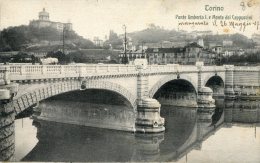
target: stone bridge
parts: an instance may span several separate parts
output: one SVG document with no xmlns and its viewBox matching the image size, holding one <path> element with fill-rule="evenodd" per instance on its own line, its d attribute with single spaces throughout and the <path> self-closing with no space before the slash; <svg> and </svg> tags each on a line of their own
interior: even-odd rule
<svg viewBox="0 0 260 163">
<path fill-rule="evenodd" d="M 163 104 L 164 101 L 160 101 L 160 93 L 157 93 L 166 85 L 176 85 L 176 87 L 182 86 L 184 88 L 189 87 L 188 93 L 194 93 L 195 98 L 195 102 L 194 106 L 206 110 L 214 107 L 214 99 L 212 99 L 212 89 L 213 91 L 213 96 L 224 96 L 229 98 L 242 97 L 256 97 L 259 93 L 259 86 L 260 74 L 259 67 L 235 67 L 231 65 L 217 66 L 204 66 L 202 62 L 197 62 L 196 65 L 180 65 L 176 64 L 164 65 L 147 65 L 143 64 L 133 65 L 127 65 L 113 64 L 109 65 L 101 64 L 51 65 L 1 65 L 0 68 L 0 153 L 0 160 L 9 160 L 12 156 L 9 151 L 13 151 L 14 147 L 14 124 L 15 116 L 19 114 L 28 108 L 35 106 L 41 101 L 56 95 L 77 90 L 94 89 L 111 91 L 123 97 L 132 107 L 136 117 L 135 124 L 132 131 L 137 132 L 159 132 L 164 131 L 164 119 L 160 117 L 160 102 Z M 166 101 L 172 98 L 170 94 Z"/>
</svg>

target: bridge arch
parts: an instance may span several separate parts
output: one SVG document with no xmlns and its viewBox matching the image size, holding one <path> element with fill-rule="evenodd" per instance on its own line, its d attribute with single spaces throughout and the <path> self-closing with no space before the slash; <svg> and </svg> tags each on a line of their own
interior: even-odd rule
<svg viewBox="0 0 260 163">
<path fill-rule="evenodd" d="M 162 86 L 171 81 L 178 80 L 183 80 L 189 84 L 193 87 L 197 95 L 197 88 L 195 83 L 191 78 L 191 77 L 185 75 L 181 75 L 180 79 L 178 76 L 167 76 L 158 81 L 157 83 L 153 85 L 149 92 L 149 97 L 152 98 L 153 98 L 153 97 L 155 94 Z"/>
<path fill-rule="evenodd" d="M 204 87 L 205 85 L 206 87 L 207 82 L 213 77 L 219 77 L 223 82 L 225 85 L 225 74 L 219 73 L 212 73 L 205 75 L 203 79 L 202 79 Z"/>
<path fill-rule="evenodd" d="M 81 82 L 78 80 L 73 80 L 69 81 L 59 81 L 61 82 L 47 84 L 46 86 L 38 88 L 32 91 L 24 93 L 17 98 L 15 99 L 11 102 L 5 105 L 6 108 L 14 108 L 16 115 L 20 113 L 24 110 L 36 104 L 40 101 L 44 100 L 53 96 L 68 92 L 79 90 L 81 89 Z M 105 81 L 101 81 L 91 80 L 86 82 L 86 89 L 99 89 L 111 91 L 116 93 L 122 96 L 130 103 L 134 110 L 136 107 L 136 97 L 130 92 L 126 89 L 120 85 L 111 82 Z"/>
<path fill-rule="evenodd" d="M 224 81 L 222 77 L 216 74 L 212 76 L 210 76 L 206 81 L 205 79 L 205 83 L 204 86 L 209 87 L 212 89 L 214 95 L 215 94 L 224 94 Z"/>
</svg>

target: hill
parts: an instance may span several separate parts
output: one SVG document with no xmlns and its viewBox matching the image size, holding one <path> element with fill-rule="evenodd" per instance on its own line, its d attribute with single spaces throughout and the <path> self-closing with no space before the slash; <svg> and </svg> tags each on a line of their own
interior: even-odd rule
<svg viewBox="0 0 260 163">
<path fill-rule="evenodd" d="M 133 43 L 139 45 L 143 42 L 146 43 L 161 43 L 162 41 L 179 42 L 186 42 L 197 41 L 198 38 L 203 38 L 205 45 L 207 45 L 211 42 L 214 42 L 218 44 L 222 45 L 223 40 L 228 40 L 233 42 L 233 46 L 243 48 L 245 49 L 254 47 L 254 42 L 252 42 L 252 40 L 245 36 L 241 34 L 235 33 L 237 34 L 220 34 L 222 35 L 216 34 L 200 36 L 194 36 L 194 33 L 185 31 L 178 31 L 173 29 L 171 30 L 167 30 L 153 24 L 152 23 L 149 27 L 149 28 L 139 31 L 133 32 L 128 34 L 132 39 Z"/>
<path fill-rule="evenodd" d="M 1 31 L 0 32 L 0 51 L 19 51 L 19 50 L 28 48 L 32 46 L 39 45 L 40 47 L 42 43 L 49 44 L 54 44 L 58 42 L 61 42 L 63 38 L 63 33 L 59 32 L 56 30 L 50 27 L 40 28 L 35 28 L 31 26 L 27 26 L 23 25 L 22 26 L 12 27 L 7 28 Z M 94 43 L 89 40 L 84 38 L 73 31 L 64 31 L 64 37 L 66 41 L 77 46 L 79 48 L 94 48 Z"/>
</svg>

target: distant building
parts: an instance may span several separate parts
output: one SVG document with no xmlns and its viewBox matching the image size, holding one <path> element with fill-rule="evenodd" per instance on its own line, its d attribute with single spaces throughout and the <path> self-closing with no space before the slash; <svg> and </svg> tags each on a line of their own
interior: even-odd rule
<svg viewBox="0 0 260 163">
<path fill-rule="evenodd" d="M 217 53 L 219 49 L 216 46 L 216 52 L 214 52 L 210 50 L 207 51 L 202 49 L 204 48 L 195 42 L 193 42 L 183 47 L 173 48 L 175 47 L 167 48 L 149 48 L 142 52 L 141 50 L 135 51 L 127 51 L 127 58 L 129 62 L 133 61 L 137 58 L 147 58 L 149 64 L 193 64 L 197 61 L 204 61 L 205 64 L 215 64 L 220 55 Z M 126 55 L 122 52 L 119 56 L 119 62 L 121 62 L 125 56 Z"/>
<path fill-rule="evenodd" d="M 163 42 L 151 43 L 145 43 L 145 46 L 148 48 L 173 48 L 171 47 L 175 46 L 175 42 L 169 41 L 161 41 Z"/>
<path fill-rule="evenodd" d="M 227 57 L 231 56 L 235 54 L 235 51 L 231 51 L 225 50 L 223 56 Z"/>
<path fill-rule="evenodd" d="M 172 42 L 172 46 L 173 45 L 172 47 L 183 47 L 187 45 L 188 42 L 187 41 L 183 41 L 180 40 Z"/>
<path fill-rule="evenodd" d="M 161 44 L 159 43 L 145 43 L 145 46 L 147 46 L 147 48 L 157 48 L 161 47 Z"/>
<path fill-rule="evenodd" d="M 203 47 L 204 47 L 204 43 L 203 39 L 199 39 L 197 42 L 197 44 Z"/>
<path fill-rule="evenodd" d="M 252 38 L 254 42 L 258 42 L 260 45 L 260 34 L 258 34 L 254 33 L 252 36 Z"/>
<path fill-rule="evenodd" d="M 18 51 L 9 51 L 7 52 L 0 52 L 0 56 L 9 56 L 7 57 L 11 56 L 16 55 L 20 52 Z"/>
<path fill-rule="evenodd" d="M 223 47 L 228 47 L 233 46 L 233 41 L 229 40 L 223 40 Z"/>
<path fill-rule="evenodd" d="M 45 8 L 43 8 L 43 11 L 39 12 L 39 17 L 38 15 L 39 19 L 38 20 L 34 20 L 30 21 L 29 25 L 33 27 L 40 28 L 47 27 L 51 27 L 55 29 L 60 32 L 62 32 L 64 28 L 65 29 L 71 31 L 72 29 L 72 23 L 68 23 L 54 22 L 49 20 L 49 13 L 45 11 Z"/>
<path fill-rule="evenodd" d="M 133 63 L 135 59 L 143 58 L 147 58 L 147 56 L 145 52 L 145 50 L 141 50 L 142 49 L 138 50 L 127 50 L 126 53 L 127 57 L 127 61 L 130 63 Z M 123 63 L 123 61 L 125 57 L 125 52 L 123 51 L 121 51 L 119 55 L 119 63 Z"/>
<path fill-rule="evenodd" d="M 208 42 L 208 44 L 207 48 L 210 49 L 211 49 L 217 46 L 218 44 L 215 42 Z"/>
<path fill-rule="evenodd" d="M 252 35 L 252 39 L 255 44 L 256 42 L 256 46 L 254 46 L 258 49 L 260 49 L 260 34 L 256 34 L 256 33 Z"/>
<path fill-rule="evenodd" d="M 57 64 L 58 63 L 58 59 L 57 58 L 53 58 L 49 57 L 48 58 L 44 58 L 40 59 L 41 63 L 44 65 L 53 64 Z"/>
<path fill-rule="evenodd" d="M 199 36 L 213 35 L 213 32 L 209 30 L 207 31 L 192 31 L 190 34 L 195 38 Z"/>
<path fill-rule="evenodd" d="M 222 53 L 223 49 L 224 48 L 220 45 L 215 45 L 217 46 L 212 47 L 211 51 L 212 49 L 212 52 L 214 52 L 218 54 Z"/>
<path fill-rule="evenodd" d="M 149 48 L 148 50 L 147 48 L 146 54 L 148 59 L 148 63 L 151 64 L 164 64 L 179 63 L 183 63 L 185 59 L 185 48 Z"/>
<path fill-rule="evenodd" d="M 100 37 L 94 37 L 93 41 L 94 41 L 95 46 L 103 47 L 104 43 L 104 41 L 100 39 L 98 38 Z"/>
</svg>

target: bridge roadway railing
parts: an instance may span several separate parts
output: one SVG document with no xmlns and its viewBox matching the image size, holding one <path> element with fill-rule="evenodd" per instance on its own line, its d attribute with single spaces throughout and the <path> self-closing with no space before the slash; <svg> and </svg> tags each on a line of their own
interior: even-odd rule
<svg viewBox="0 0 260 163">
<path fill-rule="evenodd" d="M 9 78 L 11 81 L 22 80 L 45 79 L 56 78 L 84 77 L 91 76 L 106 75 L 110 75 L 131 74 L 137 74 L 136 66 L 132 65 L 128 65 L 110 64 L 86 64 L 84 65 L 7 65 L 1 66 L 2 69 L 7 68 L 9 69 Z M 3 76 L 3 73 L 0 73 L 0 77 Z"/>
<path fill-rule="evenodd" d="M 225 71 L 225 67 L 223 66 L 203 66 L 202 69 L 203 72 L 221 72 Z"/>
<path fill-rule="evenodd" d="M 197 67 L 193 65 L 186 65 L 172 64 L 168 64 L 166 65 L 149 65 L 145 68 L 145 72 L 148 73 L 154 73 L 175 72 L 173 73 L 182 72 L 195 72 L 197 71 Z"/>
<path fill-rule="evenodd" d="M 256 88 L 254 89 L 258 89 L 260 85 L 260 66 L 251 67 L 241 66 L 238 66 L 234 67 L 234 87 L 236 88 L 240 87 L 241 88 L 247 88 L 253 89 L 254 86 Z"/>
<path fill-rule="evenodd" d="M 193 65 L 186 65 L 172 64 L 169 64 L 165 65 L 148 65 L 146 69 L 147 72 L 152 72 L 150 73 L 159 72 L 195 72 L 199 71 L 199 68 L 197 66 Z M 221 72 L 225 71 L 225 67 L 223 66 L 202 66 L 202 69 L 200 69 L 204 72 Z"/>
<path fill-rule="evenodd" d="M 111 64 L 86 64 L 64 65 L 35 65 L 13 64 L 11 65 L 0 65 L 0 84 L 3 85 L 7 80 L 3 78 L 8 78 L 12 81 L 23 80 L 35 80 L 57 78 L 67 78 L 84 77 L 106 75 L 117 75 L 138 74 L 138 70 L 137 66 L 133 65 Z M 260 76 L 260 67 L 248 67 L 243 66 L 239 67 L 234 67 L 234 85 L 248 85 L 259 86 Z M 166 64 L 168 65 L 148 65 L 141 71 L 148 74 L 160 73 L 197 72 L 199 71 L 199 67 L 192 65 L 190 65 Z M 226 71 L 225 66 L 202 66 L 201 69 L 204 72 L 222 72 Z M 4 74 L 8 70 L 8 75 Z"/>
<path fill-rule="evenodd" d="M 253 71 L 258 72 L 260 70 L 260 66 L 251 67 L 247 66 L 235 66 L 235 67 L 234 71 L 238 71 L 251 72 L 255 72 Z"/>
<path fill-rule="evenodd" d="M 9 78 L 11 81 L 24 80 L 44 79 L 57 78 L 84 77 L 92 76 L 107 75 L 133 74 L 138 74 L 137 66 L 133 65 L 111 64 L 86 64 L 64 65 L 33 65 L 15 64 L 10 65 L 2 65 L 0 66 L 3 70 L 4 68 L 9 70 Z M 144 72 L 149 73 L 164 73 L 164 72 L 168 73 L 185 72 L 194 72 L 198 71 L 197 67 L 193 65 L 186 65 L 170 64 L 165 65 L 148 65 L 145 69 L 144 67 Z M 213 68 L 209 66 L 204 70 L 210 70 Z M 218 70 L 222 68 L 218 67 L 213 70 Z M 0 72 L 0 77 L 3 76 L 3 73 Z"/>
</svg>

